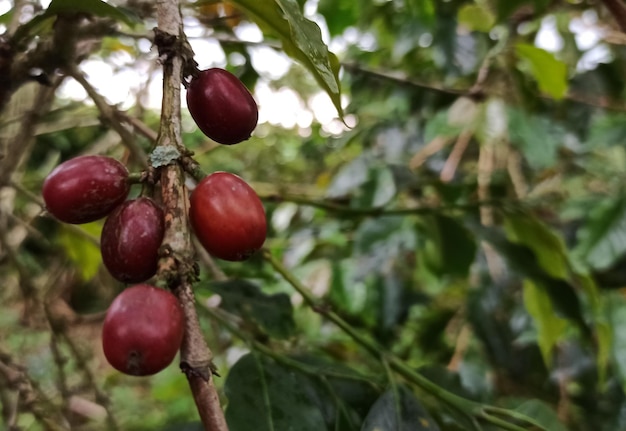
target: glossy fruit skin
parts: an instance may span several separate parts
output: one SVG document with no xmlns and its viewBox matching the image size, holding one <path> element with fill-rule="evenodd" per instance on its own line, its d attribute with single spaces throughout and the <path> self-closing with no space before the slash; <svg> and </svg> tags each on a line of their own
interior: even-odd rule
<svg viewBox="0 0 626 431">
<path fill-rule="evenodd" d="M 103 227 L 100 245 L 103 262 L 110 273 L 115 278 L 126 283 L 137 283 L 147 280 L 156 273 L 160 247 L 163 239 L 164 231 L 164 216 L 162 210 L 152 199 L 145 197 L 124 202 L 109 215 Z"/>
<path fill-rule="evenodd" d="M 190 209 L 189 214 L 191 225 L 196 235 L 203 246 L 210 254 L 218 258 L 230 261 L 238 261 L 245 260 L 262 247 L 266 237 L 267 226 L 264 208 L 258 196 L 246 182 L 236 175 L 225 172 L 215 172 L 202 180 L 193 191 L 190 198 Z"/>
<path fill-rule="evenodd" d="M 48 212 L 61 221 L 73 224 L 80 224 L 95 221 L 107 215 L 117 206 L 125 200 L 129 192 L 128 171 L 124 165 L 115 159 L 109 157 L 96 155 L 75 157 L 59 165 L 48 175 L 43 184 L 42 194 Z"/>
<path fill-rule="evenodd" d="M 186 98 L 190 114 L 202 132 L 207 136 L 220 144 L 231 145 L 247 140 L 258 123 L 258 109 L 253 97 L 248 90 L 236 76 L 223 69 L 212 68 L 199 72 L 198 76 L 193 78 L 187 90 Z"/>
<path fill-rule="evenodd" d="M 180 347 L 184 331 L 184 322 L 183 313 L 177 299 L 171 292 L 145 284 L 138 284 L 123 290 L 112 302 L 107 312 L 102 329 L 102 340 L 103 350 L 108 362 L 117 370 L 126 374 L 137 376 L 152 375 L 166 368 L 173 360 Z"/>
</svg>

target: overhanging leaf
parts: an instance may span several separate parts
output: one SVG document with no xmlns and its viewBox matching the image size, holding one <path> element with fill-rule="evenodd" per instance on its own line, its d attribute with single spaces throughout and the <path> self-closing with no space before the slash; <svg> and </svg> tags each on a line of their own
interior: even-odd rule
<svg viewBox="0 0 626 431">
<path fill-rule="evenodd" d="M 376 402 L 370 410 L 362 426 L 361 431 L 380 431 L 385 430 L 408 431 L 437 431 L 440 429 L 437 424 L 416 398 L 410 390 L 403 386 L 397 386 L 397 390 L 391 389 L 385 392 Z"/>
<path fill-rule="evenodd" d="M 281 40 L 284 51 L 291 57 L 302 63 L 313 75 L 322 88 L 327 92 L 339 114 L 343 119 L 343 110 L 341 106 L 340 87 L 338 75 L 340 65 L 335 55 L 329 51 L 321 36 L 321 31 L 318 25 L 304 17 L 296 0 L 279 0 L 269 1 L 247 0 L 231 0 L 235 5 L 245 11 L 263 30 L 276 36 Z"/>
<path fill-rule="evenodd" d="M 309 395 L 313 389 L 307 377 L 253 354 L 247 354 L 238 361 L 230 371 L 225 383 L 225 392 L 229 401 L 225 415 L 230 431 L 280 431 L 284 430 L 315 431 L 327 429 L 322 412 Z"/>
<path fill-rule="evenodd" d="M 567 72 L 567 67 L 565 63 L 559 60 L 551 53 L 533 45 L 520 43 L 516 45 L 516 52 L 519 58 L 526 60 L 530 66 L 530 71 L 539 84 L 540 91 L 549 95 L 557 99 L 562 99 L 568 91 Z"/>
<path fill-rule="evenodd" d="M 102 17 L 111 18 L 117 21 L 123 22 L 131 27 L 138 22 L 138 18 L 127 11 L 113 6 L 100 0 L 52 0 L 47 9 L 42 13 L 23 25 L 15 32 L 14 39 L 18 41 L 30 34 L 36 33 L 36 29 L 46 21 L 60 14 L 69 13 L 73 14 L 78 13 L 90 14 Z"/>
</svg>

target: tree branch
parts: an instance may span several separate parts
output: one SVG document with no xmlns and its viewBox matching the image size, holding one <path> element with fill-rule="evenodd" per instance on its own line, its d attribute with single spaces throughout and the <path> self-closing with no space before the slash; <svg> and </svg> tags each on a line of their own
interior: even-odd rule
<svg viewBox="0 0 626 431">
<path fill-rule="evenodd" d="M 181 348 L 181 368 L 186 374 L 202 423 L 207 431 L 227 431 L 227 427 L 216 390 L 213 384 L 212 355 L 203 337 L 199 324 L 191 283 L 196 276 L 188 215 L 189 202 L 184 181 L 184 173 L 179 160 L 161 168 L 161 188 L 165 218 L 165 234 L 162 248 L 165 252 L 159 263 L 159 278 L 166 280 L 179 299 L 185 315 L 185 334 Z M 181 136 L 181 110 L 180 91 L 183 75 L 183 54 L 182 49 L 184 37 L 179 0 L 157 0 L 157 26 L 155 40 L 163 66 L 163 97 L 160 128 L 157 140 L 157 148 L 176 150 L 182 156 L 185 152 Z"/>
<path fill-rule="evenodd" d="M 608 9 L 615 19 L 622 32 L 626 33 L 626 5 L 620 0 L 602 0 L 606 8 Z"/>
<path fill-rule="evenodd" d="M 68 74 L 82 86 L 94 102 L 100 113 L 103 120 L 119 134 L 124 144 L 128 149 L 136 161 L 143 167 L 147 166 L 147 157 L 144 151 L 137 143 L 132 133 L 118 120 L 117 109 L 107 103 L 103 96 L 100 95 L 79 70 L 75 64 L 68 67 Z"/>
</svg>

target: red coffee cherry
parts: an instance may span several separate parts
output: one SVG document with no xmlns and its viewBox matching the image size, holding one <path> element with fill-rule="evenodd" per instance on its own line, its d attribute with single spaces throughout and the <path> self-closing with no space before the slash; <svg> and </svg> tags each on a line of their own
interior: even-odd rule
<svg viewBox="0 0 626 431">
<path fill-rule="evenodd" d="M 140 376 L 152 375 L 166 368 L 173 360 L 181 345 L 184 329 L 184 322 L 182 310 L 176 298 L 171 292 L 144 284 L 140 284 L 128 288 L 120 293 L 111 304 L 107 312 L 102 329 L 102 343 L 105 356 L 110 364 L 119 371 L 129 375 Z"/>
<path fill-rule="evenodd" d="M 101 235 L 101 251 L 103 262 L 112 276 L 121 281 L 128 283 L 137 283 L 147 280 L 157 272 L 158 254 L 164 236 L 164 226 L 163 211 L 151 198 L 141 197 L 137 199 L 126 201 L 115 209 L 106 220 Z"/>
<path fill-rule="evenodd" d="M 238 261 L 245 260 L 262 247 L 266 237 L 266 221 L 265 212 L 261 201 L 252 188 L 238 176 L 225 172 L 215 172 L 202 180 L 191 194 L 189 215 L 192 228 L 204 248 L 212 255 L 218 258 L 231 261 Z"/>
<path fill-rule="evenodd" d="M 92 155 L 73 158 L 59 165 L 48 175 L 43 184 L 42 193 L 48 212 L 63 222 L 74 224 L 86 223 L 97 220 L 105 216 L 126 199 L 130 186 L 128 182 L 128 172 L 125 166 L 117 160 L 105 156 Z"/>
<path fill-rule="evenodd" d="M 199 72 L 198 76 L 193 78 L 188 88 L 186 97 L 190 114 L 202 132 L 208 137 L 221 144 L 229 145 L 238 143 L 248 139 L 255 128 L 258 120 L 258 109 L 256 103 L 248 90 L 236 76 L 223 69 L 212 68 Z"/>
</svg>

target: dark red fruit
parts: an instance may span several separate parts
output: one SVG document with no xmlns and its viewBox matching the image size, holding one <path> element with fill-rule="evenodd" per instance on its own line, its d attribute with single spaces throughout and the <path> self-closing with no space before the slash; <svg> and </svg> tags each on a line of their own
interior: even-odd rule
<svg viewBox="0 0 626 431">
<path fill-rule="evenodd" d="M 262 247 L 266 237 L 266 221 L 265 212 L 261 201 L 252 188 L 238 176 L 225 172 L 215 172 L 202 180 L 191 194 L 189 216 L 192 227 L 200 242 L 211 255 L 225 260 L 234 261 L 245 260 Z"/>
<path fill-rule="evenodd" d="M 164 234 L 163 210 L 151 199 L 144 196 L 134 200 L 126 201 L 115 209 L 109 216 L 104 225 L 101 236 L 101 251 L 103 262 L 112 276 L 121 281 L 128 283 L 137 283 L 147 280 L 156 273 L 158 260 L 158 253 Z"/>
<path fill-rule="evenodd" d="M 210 138 L 219 143 L 229 145 L 238 143 L 248 139 L 257 124 L 258 118 L 258 109 L 256 103 L 248 90 L 236 76 L 225 70 L 217 68 L 200 71 L 198 76 L 193 78 L 187 90 L 187 102 L 190 114 L 202 132 Z"/>
<path fill-rule="evenodd" d="M 103 324 L 102 335 L 103 351 L 109 363 L 118 370 L 126 374 L 138 376 L 152 375 L 162 370 L 171 363 L 180 347 L 184 330 L 184 323 L 182 310 L 176 298 L 171 292 L 144 284 L 139 284 L 122 291 L 110 305 Z"/>
<path fill-rule="evenodd" d="M 57 166 L 48 176 L 43 183 L 42 194 L 48 211 L 58 219 L 66 223 L 79 224 L 94 221 L 103 217 L 110 213 L 114 208 L 125 200 L 129 192 L 128 171 L 122 163 L 110 157 L 92 155 L 73 158 Z"/>
</svg>

